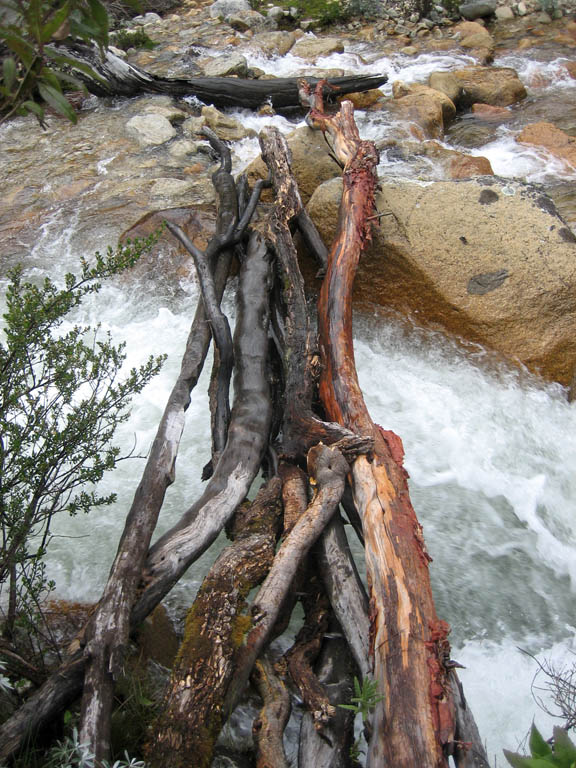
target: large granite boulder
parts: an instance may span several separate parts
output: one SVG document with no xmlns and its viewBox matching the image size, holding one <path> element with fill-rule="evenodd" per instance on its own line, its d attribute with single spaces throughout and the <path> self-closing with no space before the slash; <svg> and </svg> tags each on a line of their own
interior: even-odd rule
<svg viewBox="0 0 576 768">
<path fill-rule="evenodd" d="M 408 85 L 401 81 L 396 81 L 393 85 L 393 99 L 386 102 L 385 107 L 401 118 L 415 123 L 421 130 L 422 134 L 421 138 L 443 138 L 445 128 L 453 120 L 456 114 L 456 109 L 450 98 L 442 91 L 419 84 L 412 84 Z"/>
<path fill-rule="evenodd" d="M 440 327 L 453 334 L 496 350 L 511 360 L 519 360 L 531 370 L 565 384 L 571 380 L 576 363 L 576 238 L 557 213 L 550 199 L 533 186 L 488 176 L 469 180 L 427 183 L 382 179 L 376 201 L 378 211 L 385 214 L 373 228 L 373 240 L 359 266 L 355 287 L 356 302 L 360 305 L 378 304 L 413 315 L 418 323 Z M 317 189 L 307 206 L 326 243 L 332 241 L 341 193 L 341 179 L 333 179 Z"/>
<path fill-rule="evenodd" d="M 475 103 L 481 103 L 496 106 L 508 106 L 526 98 L 527 92 L 514 69 L 505 67 L 492 67 L 475 66 L 451 72 L 433 72 L 429 78 L 429 86 L 444 93 L 459 107 L 466 108 Z"/>
</svg>

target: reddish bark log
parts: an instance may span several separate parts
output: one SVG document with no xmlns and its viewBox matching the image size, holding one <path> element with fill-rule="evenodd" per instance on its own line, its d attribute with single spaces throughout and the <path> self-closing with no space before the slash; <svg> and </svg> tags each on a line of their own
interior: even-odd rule
<svg viewBox="0 0 576 768">
<path fill-rule="evenodd" d="M 352 335 L 352 287 L 359 258 L 370 233 L 369 216 L 373 213 L 378 155 L 372 143 L 360 140 L 353 118 L 353 105 L 345 101 L 336 116 L 329 117 L 314 109 L 309 117 L 313 124 L 328 133 L 332 139 L 335 153 L 343 165 L 343 196 L 340 210 L 339 231 L 330 251 L 328 268 L 319 299 L 319 322 L 321 353 L 324 365 L 320 385 L 321 398 L 328 415 L 356 433 L 374 437 L 374 454 L 371 463 L 365 455 L 358 458 L 353 466 L 353 488 L 356 504 L 363 518 L 371 613 L 371 649 L 374 655 L 375 678 L 384 697 L 374 711 L 373 734 L 369 749 L 369 765 L 375 768 L 388 764 L 400 768 L 448 768 L 447 753 L 452 749 L 454 730 L 452 698 L 444 662 L 448 648 L 448 625 L 438 620 L 434 607 L 428 571 L 429 558 L 424 545 L 422 530 L 411 505 L 405 472 L 399 460 L 402 454 L 400 439 L 373 424 L 366 407 L 356 373 Z"/>
</svg>

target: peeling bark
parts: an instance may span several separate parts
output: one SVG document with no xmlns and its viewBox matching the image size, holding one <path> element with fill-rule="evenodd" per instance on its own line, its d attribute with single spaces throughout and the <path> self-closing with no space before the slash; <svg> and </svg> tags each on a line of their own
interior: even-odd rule
<svg viewBox="0 0 576 768">
<path fill-rule="evenodd" d="M 319 299 L 319 326 L 323 370 L 320 383 L 320 394 L 328 416 L 360 435 L 371 435 L 374 439 L 373 461 L 361 455 L 353 465 L 353 488 L 356 505 L 362 516 L 370 597 L 371 651 L 374 655 L 374 675 L 384 699 L 376 707 L 373 720 L 373 734 L 369 747 L 369 766 L 393 765 L 397 768 L 448 768 L 447 754 L 452 748 L 454 737 L 453 704 L 444 661 L 448 649 L 448 624 L 437 619 L 430 586 L 427 555 L 420 526 L 410 502 L 405 472 L 401 464 L 402 451 L 400 439 L 373 424 L 363 399 L 356 372 L 352 336 L 352 287 L 357 265 L 365 243 L 370 237 L 369 217 L 373 211 L 378 155 L 372 143 L 360 140 L 353 118 L 353 105 L 345 100 L 338 115 L 329 117 L 315 108 L 308 117 L 314 126 L 326 131 L 332 140 L 335 153 L 344 167 L 343 178 L 344 186 L 337 237 L 331 248 L 328 268 Z"/>
</svg>

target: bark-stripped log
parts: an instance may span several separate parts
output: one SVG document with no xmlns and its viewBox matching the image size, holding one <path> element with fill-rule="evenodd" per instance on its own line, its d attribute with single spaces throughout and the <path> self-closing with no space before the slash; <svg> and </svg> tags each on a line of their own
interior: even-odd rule
<svg viewBox="0 0 576 768">
<path fill-rule="evenodd" d="M 335 616 L 338 620 L 362 677 L 373 678 L 373 662 L 369 652 L 369 639 L 370 623 L 368 613 L 368 599 L 349 548 L 341 517 L 337 512 L 323 531 L 318 547 L 320 570 Z"/>
<path fill-rule="evenodd" d="M 337 156 L 344 167 L 343 190 L 338 233 L 330 251 L 329 264 L 319 299 L 319 321 L 321 352 L 324 365 L 320 385 L 321 398 L 329 416 L 358 434 L 374 436 L 373 460 L 361 455 L 353 465 L 353 488 L 356 505 L 362 514 L 370 595 L 371 649 L 374 655 L 374 675 L 384 699 L 375 707 L 373 733 L 369 747 L 369 765 L 373 768 L 388 765 L 398 768 L 448 768 L 447 755 L 453 748 L 454 724 L 451 690 L 444 664 L 449 626 L 437 618 L 431 591 L 428 568 L 429 558 L 425 548 L 421 528 L 410 502 L 400 440 L 373 424 L 363 399 L 356 372 L 352 335 L 352 286 L 360 254 L 370 235 L 369 218 L 373 211 L 378 156 L 373 143 L 360 140 L 353 118 L 353 105 L 345 100 L 337 116 L 328 117 L 314 108 L 308 117 L 314 125 L 329 133 Z"/>
<path fill-rule="evenodd" d="M 146 465 L 127 518 L 117 554 L 101 599 L 87 629 L 85 652 L 87 663 L 82 703 L 80 738 L 83 744 L 89 745 L 98 763 L 109 756 L 110 740 L 110 720 L 113 702 L 114 681 L 122 669 L 130 628 L 130 616 L 143 566 L 167 488 L 174 480 L 175 464 L 191 392 L 200 375 L 208 348 L 210 336 L 205 320 L 205 313 L 199 303 L 191 328 L 179 376 L 169 398 Z M 229 235 L 238 222 L 238 209 L 234 181 L 231 174 L 230 151 L 224 144 L 216 143 L 221 159 L 221 166 L 211 177 L 219 199 L 216 233 L 206 249 L 206 268 L 212 275 L 213 303 L 220 304 L 231 263 L 233 244 Z"/>
<path fill-rule="evenodd" d="M 304 768 L 310 766 L 314 768 L 347 768 L 352 765 L 350 758 L 351 748 L 354 741 L 354 722 L 355 716 L 351 711 L 337 706 L 349 703 L 354 691 L 353 684 L 355 669 L 346 641 L 339 634 L 339 628 L 336 623 L 330 626 L 331 633 L 325 640 L 317 670 L 318 679 L 322 684 L 335 710 L 333 718 L 323 727 L 321 732 L 316 728 L 311 713 L 305 713 L 302 720 L 299 744 L 298 765 Z"/>
<path fill-rule="evenodd" d="M 276 109 L 299 107 L 298 82 L 296 78 L 280 78 L 265 80 L 246 80 L 230 77 L 195 77 L 187 79 L 173 79 L 156 76 L 128 63 L 108 49 L 101 58 L 98 48 L 79 42 L 68 42 L 57 46 L 57 50 L 64 55 L 90 67 L 99 75 L 99 79 L 92 78 L 83 70 L 76 70 L 75 74 L 83 81 L 90 92 L 98 96 L 120 96 L 131 97 L 146 93 L 164 93 L 174 96 L 194 96 L 204 103 L 213 105 L 220 108 L 237 107 L 256 109 L 268 102 Z M 331 78 L 325 89 L 326 98 L 377 88 L 387 82 L 387 75 L 356 75 Z M 319 82 L 317 78 L 305 78 L 312 86 Z"/>
<path fill-rule="evenodd" d="M 302 211 L 302 204 L 297 185 L 290 168 L 290 151 L 285 139 L 276 128 L 267 128 L 259 135 L 263 158 L 271 173 L 275 196 L 274 208 L 270 215 L 268 236 L 276 252 L 281 272 L 282 292 L 286 309 L 283 358 L 285 388 L 282 451 L 287 455 L 304 453 L 313 445 L 320 441 L 330 444 L 352 434 L 337 424 L 322 421 L 312 411 L 312 400 L 314 379 L 310 325 L 303 278 L 299 268 L 296 250 L 288 224 Z"/>
<path fill-rule="evenodd" d="M 281 480 L 275 476 L 262 488 L 251 505 L 242 505 L 235 516 L 231 528 L 233 543 L 223 550 L 203 582 L 186 620 L 185 636 L 175 661 L 162 712 L 154 727 L 154 736 L 146 752 L 147 763 L 154 768 L 184 768 L 190 766 L 192 758 L 195 768 L 208 768 L 212 763 L 214 746 L 224 720 L 223 701 L 227 687 L 234 673 L 236 655 L 250 621 L 246 600 L 248 593 L 263 580 L 273 561 L 281 510 L 280 500 Z"/>
<path fill-rule="evenodd" d="M 248 633 L 245 644 L 239 655 L 238 670 L 227 697 L 227 710 L 231 711 L 238 702 L 256 660 L 269 638 L 291 584 L 302 561 L 335 511 L 342 495 L 348 464 L 338 449 L 320 444 L 310 450 L 308 456 L 308 474 L 316 479 L 317 493 L 304 514 L 296 523 L 288 537 L 284 540 L 276 555 L 273 565 L 252 606 L 252 627 Z"/>
<path fill-rule="evenodd" d="M 450 670 L 450 679 L 455 707 L 456 730 L 455 735 L 456 742 L 454 752 L 454 762 L 458 768 L 490 768 L 490 764 L 475 721 L 472 713 L 468 706 L 461 683 L 458 678 L 456 668 Z"/>
<path fill-rule="evenodd" d="M 234 335 L 235 355 L 234 401 L 226 446 L 202 496 L 181 518 L 178 523 L 163 535 L 150 550 L 144 569 L 143 590 L 134 608 L 133 621 L 138 624 L 173 586 L 189 566 L 210 546 L 246 495 L 259 469 L 268 441 L 271 413 L 267 375 L 268 323 L 269 318 L 268 299 L 270 275 L 270 259 L 267 247 L 259 235 L 253 232 L 240 273 L 237 322 Z"/>
<path fill-rule="evenodd" d="M 253 733 L 256 749 L 256 768 L 289 768 L 290 764 L 286 758 L 283 742 L 283 733 L 289 718 L 291 711 L 290 695 L 284 683 L 275 672 L 273 666 L 267 658 L 261 658 L 256 662 L 252 675 L 252 680 L 255 684 L 262 698 L 263 706 L 253 724 Z"/>
</svg>

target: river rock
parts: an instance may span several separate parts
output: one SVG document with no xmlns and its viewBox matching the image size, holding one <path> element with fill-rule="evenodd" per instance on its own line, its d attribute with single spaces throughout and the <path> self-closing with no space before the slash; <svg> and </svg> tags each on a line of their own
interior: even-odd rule
<svg viewBox="0 0 576 768">
<path fill-rule="evenodd" d="M 429 82 L 430 86 L 441 91 L 454 98 L 456 106 L 466 108 L 475 103 L 482 103 L 494 106 L 508 106 L 526 98 L 527 92 L 514 69 L 505 67 L 492 67 L 474 66 L 448 73 L 442 72 L 435 72 L 430 75 Z M 459 89 L 456 96 L 455 88 Z"/>
<path fill-rule="evenodd" d="M 514 13 L 511 7 L 502 5 L 496 8 L 495 13 L 496 19 L 499 21 L 505 21 L 509 20 L 514 19 Z"/>
<path fill-rule="evenodd" d="M 213 130 L 220 139 L 227 141 L 235 141 L 252 136 L 256 136 L 256 132 L 252 129 L 246 128 L 237 120 L 221 112 L 213 106 L 206 106 L 202 108 L 201 115 L 206 125 Z"/>
<path fill-rule="evenodd" d="M 176 131 L 169 121 L 165 116 L 157 114 L 136 115 L 126 123 L 126 129 L 127 133 L 136 139 L 141 146 L 151 146 L 163 144 L 168 141 L 176 135 Z"/>
<path fill-rule="evenodd" d="M 576 138 L 566 133 L 552 124 L 547 122 L 540 122 L 527 125 L 516 138 L 517 142 L 544 148 L 555 156 L 575 167 L 576 167 Z"/>
<path fill-rule="evenodd" d="M 422 130 L 424 138 L 439 138 L 443 136 L 446 125 L 455 117 L 456 109 L 452 101 L 441 91 L 422 85 L 407 85 L 400 81 L 393 83 L 393 90 L 394 100 L 386 102 L 386 106 L 404 119 L 415 122 Z"/>
<path fill-rule="evenodd" d="M 256 34 L 252 40 L 252 45 L 256 47 L 268 57 L 277 56 L 284 56 L 294 46 L 296 39 L 294 32 L 284 31 L 271 31 Z"/>
<path fill-rule="evenodd" d="M 212 18 L 225 18 L 231 14 L 239 12 L 252 10 L 248 0 L 217 0 L 209 7 L 209 13 Z"/>
<path fill-rule="evenodd" d="M 342 40 L 338 38 L 321 38 L 306 36 L 297 41 L 291 50 L 291 54 L 310 61 L 314 61 L 320 57 L 329 55 L 333 53 L 342 53 L 344 50 L 344 45 Z"/>
<path fill-rule="evenodd" d="M 379 305 L 413 315 L 421 324 L 437 327 L 468 340 L 491 348 L 552 380 L 569 383 L 576 364 L 576 238 L 557 213 L 552 201 L 537 188 L 491 176 L 473 180 L 426 183 L 381 178 L 376 200 L 377 211 L 387 212 L 373 228 L 373 240 L 361 260 L 356 280 L 355 299 L 359 306 Z M 325 242 L 329 243 L 334 235 L 342 186 L 340 178 L 319 186 L 307 206 Z"/>
<path fill-rule="evenodd" d="M 341 175 L 341 168 L 332 155 L 321 131 L 313 130 L 307 127 L 297 129 L 287 136 L 287 141 L 292 157 L 291 167 L 298 184 L 300 194 L 305 204 L 316 188 L 325 181 Z M 259 156 L 245 169 L 251 185 L 259 178 L 268 178 L 268 168 Z M 271 193 L 263 193 L 263 199 L 271 199 Z"/>
<path fill-rule="evenodd" d="M 256 11 L 251 9 L 249 10 L 238 11 L 227 16 L 226 21 L 229 25 L 229 26 L 238 31 L 243 32 L 256 29 L 263 27 L 266 23 L 270 24 L 272 20 L 267 21 L 265 16 Z"/>
<path fill-rule="evenodd" d="M 490 16 L 494 14 L 497 5 L 496 0 L 487 1 L 483 0 L 478 0 L 478 1 L 462 4 L 457 8 L 461 16 L 466 19 L 472 21 L 476 19 Z"/>
<path fill-rule="evenodd" d="M 242 77 L 246 77 L 248 72 L 248 66 L 246 58 L 242 55 L 238 53 L 216 57 L 201 63 L 202 68 L 205 75 L 211 77 L 228 77 L 236 75 Z"/>
</svg>

